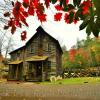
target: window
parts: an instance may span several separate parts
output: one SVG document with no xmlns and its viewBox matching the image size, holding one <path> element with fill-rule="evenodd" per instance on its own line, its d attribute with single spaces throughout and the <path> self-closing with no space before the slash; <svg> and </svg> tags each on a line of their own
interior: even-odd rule
<svg viewBox="0 0 100 100">
<path fill-rule="evenodd" d="M 30 53 L 34 53 L 35 51 L 35 45 L 36 47 L 35 43 L 32 43 L 30 46 Z"/>
<path fill-rule="evenodd" d="M 48 51 L 51 51 L 51 44 L 48 44 Z"/>
<path fill-rule="evenodd" d="M 51 51 L 51 44 L 47 43 L 44 44 L 44 49 L 47 51 Z"/>
<path fill-rule="evenodd" d="M 30 48 L 30 53 L 34 53 L 34 48 L 32 44 Z"/>
<path fill-rule="evenodd" d="M 29 63 L 29 72 L 33 71 L 32 70 L 32 63 Z"/>
<path fill-rule="evenodd" d="M 17 56 L 18 57 L 20 57 L 20 53 L 18 51 Z"/>
</svg>

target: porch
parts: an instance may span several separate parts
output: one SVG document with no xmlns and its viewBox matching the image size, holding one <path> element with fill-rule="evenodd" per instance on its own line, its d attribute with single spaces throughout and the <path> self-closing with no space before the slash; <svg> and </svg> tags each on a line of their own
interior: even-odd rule
<svg viewBox="0 0 100 100">
<path fill-rule="evenodd" d="M 49 57 L 45 56 L 33 56 L 25 60 L 28 64 L 27 68 L 28 66 L 27 70 L 26 79 L 26 81 L 43 81 L 47 79 L 47 73 L 46 68 L 47 70 L 46 66 L 47 68 L 47 58 Z"/>
<path fill-rule="evenodd" d="M 9 63 L 9 70 L 8 74 L 9 72 L 8 76 L 8 80 L 12 80 L 17 81 L 22 80 L 22 76 L 23 64 L 22 60 L 15 60 L 17 61 L 13 61 Z"/>
</svg>

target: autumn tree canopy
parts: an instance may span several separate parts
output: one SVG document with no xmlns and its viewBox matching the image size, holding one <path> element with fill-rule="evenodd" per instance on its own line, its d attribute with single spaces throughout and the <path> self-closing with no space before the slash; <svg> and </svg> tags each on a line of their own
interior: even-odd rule
<svg viewBox="0 0 100 100">
<path fill-rule="evenodd" d="M 99 10 L 100 12 L 99 0 L 71 0 L 74 2 L 70 2 L 70 0 L 20 0 L 22 1 L 18 0 L 15 2 L 12 1 L 12 8 L 11 12 L 6 12 L 5 11 L 4 16 L 9 18 L 9 20 L 7 24 L 4 27 L 5 30 L 9 28 L 11 29 L 11 33 L 14 34 L 16 30 L 17 27 L 22 28 L 22 25 L 24 25 L 28 27 L 28 22 L 27 24 L 26 19 L 27 17 L 36 15 L 38 19 L 41 23 L 46 21 L 47 14 L 45 13 L 45 9 L 48 9 L 50 6 L 50 4 L 53 4 L 55 8 L 57 11 L 58 12 L 54 14 L 54 20 L 57 21 L 61 21 L 61 19 L 65 19 L 64 20 L 66 24 L 70 24 L 74 22 L 76 24 L 78 21 L 83 20 L 82 24 L 80 25 L 79 30 L 84 30 L 82 29 L 86 28 L 86 31 L 87 35 L 90 35 L 92 32 L 95 37 L 98 37 L 100 28 L 100 17 Z M 21 34 L 21 39 L 24 40 L 26 39 L 26 36 L 27 32 L 25 31 L 24 30 Z"/>
<path fill-rule="evenodd" d="M 69 51 L 65 51 L 63 54 L 62 58 L 63 58 L 62 62 L 64 69 L 74 69 L 78 68 L 80 69 L 84 68 L 83 69 L 91 67 L 99 67 L 100 65 L 100 39 L 92 38 L 92 39 L 88 37 L 86 40 L 84 40 L 78 41 L 76 45 L 72 47 Z"/>
</svg>

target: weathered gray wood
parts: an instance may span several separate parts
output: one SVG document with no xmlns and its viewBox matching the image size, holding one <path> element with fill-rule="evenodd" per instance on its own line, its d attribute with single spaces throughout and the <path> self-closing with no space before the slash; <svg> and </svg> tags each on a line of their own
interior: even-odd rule
<svg viewBox="0 0 100 100">
<path fill-rule="evenodd" d="M 62 53 L 60 49 L 59 45 L 55 39 L 50 36 L 42 30 L 40 32 L 39 30 L 27 44 L 26 42 L 26 46 L 17 50 L 16 51 L 11 53 L 11 59 L 12 61 L 17 60 L 22 60 L 23 62 L 22 69 L 22 73 L 21 77 L 23 77 L 20 79 L 27 78 L 25 79 L 30 79 L 31 81 L 32 77 L 34 81 L 35 80 L 40 80 L 40 77 L 42 79 L 45 80 L 48 76 L 50 72 L 55 72 L 56 74 L 57 75 L 61 73 L 62 67 Z M 34 62 L 29 63 L 31 62 L 27 62 L 24 60 L 30 57 L 32 57 L 33 56 L 48 56 L 48 60 L 47 58 L 44 62 L 43 60 L 40 65 L 40 67 L 43 69 L 36 68 L 38 67 L 37 64 L 40 63 L 40 61 L 35 62 L 33 61 Z M 31 73 L 29 70 L 30 64 L 32 63 L 32 66 Z M 13 64 L 11 68 L 13 69 L 14 66 Z M 36 71 L 32 71 L 33 69 Z M 38 75 L 40 74 L 41 76 L 41 77 Z M 33 77 L 31 75 L 33 74 Z M 47 77 L 45 77 L 43 76 L 47 76 Z M 37 72 L 41 72 L 39 73 Z"/>
</svg>

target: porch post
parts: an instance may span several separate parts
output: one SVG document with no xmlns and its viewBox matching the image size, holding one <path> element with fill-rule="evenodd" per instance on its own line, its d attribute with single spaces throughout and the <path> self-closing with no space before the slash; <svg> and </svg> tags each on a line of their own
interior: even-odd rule
<svg viewBox="0 0 100 100">
<path fill-rule="evenodd" d="M 18 66 L 17 64 L 16 75 L 16 79 L 18 79 Z"/>
<path fill-rule="evenodd" d="M 11 72 L 12 68 L 11 69 L 12 65 L 9 64 L 9 67 L 7 80 L 11 79 L 12 77 L 12 72 L 11 74 L 12 70 Z"/>
<path fill-rule="evenodd" d="M 43 60 L 42 62 L 42 81 L 44 81 L 44 77 L 43 66 Z"/>
</svg>

